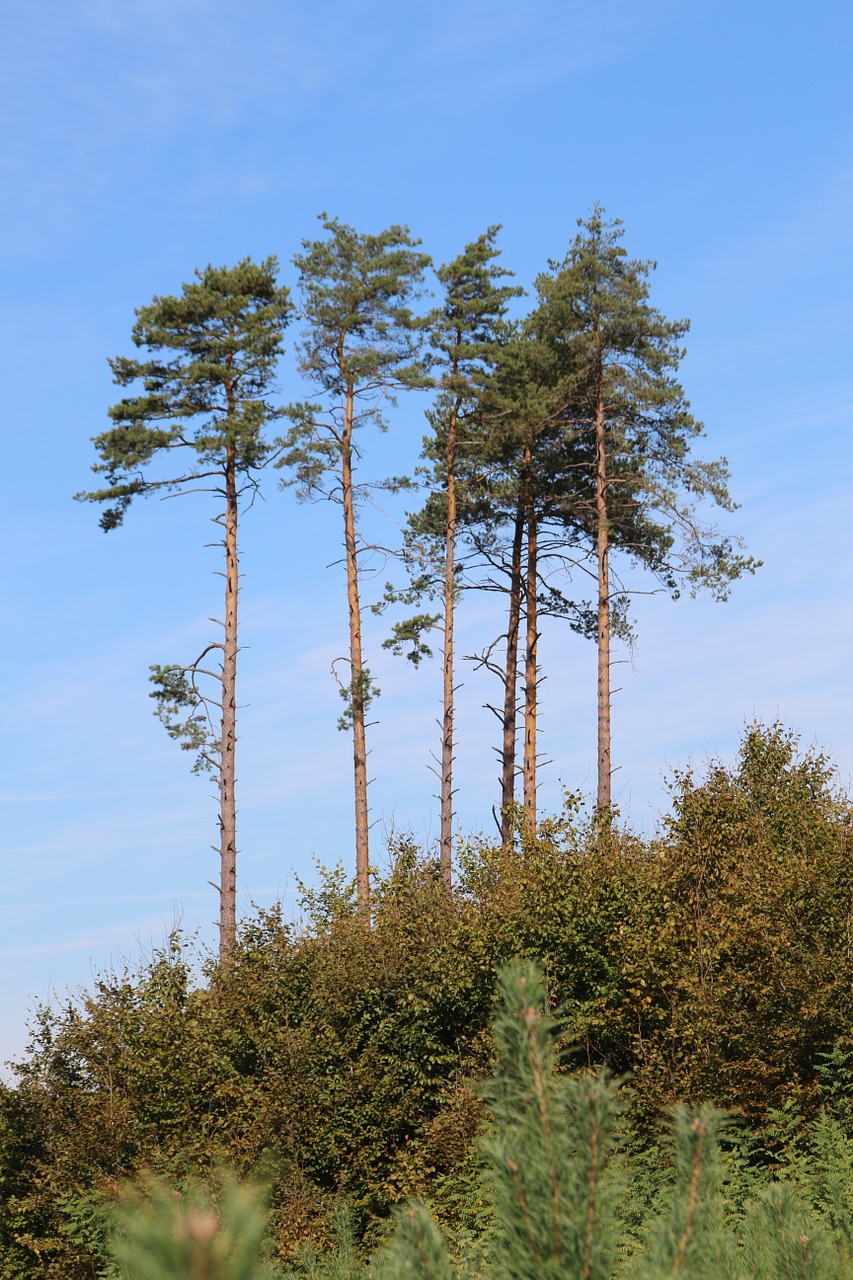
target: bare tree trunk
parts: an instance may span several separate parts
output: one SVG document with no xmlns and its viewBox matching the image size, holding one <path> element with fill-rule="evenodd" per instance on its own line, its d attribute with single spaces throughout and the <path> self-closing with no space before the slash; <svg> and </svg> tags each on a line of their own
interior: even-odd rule
<svg viewBox="0 0 853 1280">
<path fill-rule="evenodd" d="M 535 835 L 537 818 L 537 697 L 538 602 L 537 521 L 532 499 L 528 502 L 527 515 L 526 618 L 525 679 L 525 722 L 523 772 L 523 800 L 525 828 L 528 834 Z"/>
<path fill-rule="evenodd" d="M 522 549 L 524 526 L 524 507 L 520 502 L 515 518 L 510 569 L 510 593 L 505 666 L 502 753 L 501 836 L 504 850 L 511 848 L 513 837 L 512 809 L 515 799 L 517 716 L 517 679 L 518 645 L 522 587 Z"/>
<path fill-rule="evenodd" d="M 365 924 L 369 927 L 370 917 L 368 788 L 365 719 L 366 692 L 362 645 L 352 465 L 352 437 L 354 422 L 354 393 L 351 382 L 346 388 L 345 417 L 341 456 L 342 503 L 344 512 L 345 544 L 350 640 L 350 702 L 353 736 L 357 895 L 359 911 Z"/>
<path fill-rule="evenodd" d="M 221 730 L 220 785 L 220 925 L 219 960 L 224 967 L 228 965 L 236 937 L 236 809 L 235 786 L 236 704 L 236 680 L 239 582 L 237 548 L 238 510 L 234 449 L 228 446 L 225 479 L 225 600 Z"/>
<path fill-rule="evenodd" d="M 600 813 L 606 813 L 611 807 L 611 706 L 610 681 L 610 644 L 611 638 L 609 584 L 609 542 L 607 492 L 607 448 L 604 405 L 600 392 L 596 403 L 595 426 L 596 456 L 596 512 L 597 534 L 598 608 L 597 642 L 598 652 L 597 710 L 598 714 L 598 773 L 597 808 Z"/>
<path fill-rule="evenodd" d="M 440 873 L 442 882 L 449 892 L 452 887 L 453 758 L 454 754 L 454 635 L 455 600 L 455 542 L 457 513 L 455 463 L 456 434 L 459 404 L 453 406 L 448 426 L 447 459 L 447 508 L 444 600 L 443 689 L 440 819 Z"/>
</svg>

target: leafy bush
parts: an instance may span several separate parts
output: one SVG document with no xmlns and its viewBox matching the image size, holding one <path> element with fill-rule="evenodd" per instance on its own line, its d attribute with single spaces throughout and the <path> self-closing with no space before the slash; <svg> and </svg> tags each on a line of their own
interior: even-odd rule
<svg viewBox="0 0 853 1280">
<path fill-rule="evenodd" d="M 555 1023 L 547 1008 L 541 976 L 532 964 L 516 961 L 501 977 L 501 1002 L 495 1025 L 499 1059 L 490 1091 L 493 1134 L 486 1147 L 492 1173 L 491 1192 L 496 1224 L 485 1274 L 507 1280 L 607 1280 L 624 1273 L 624 1247 L 618 1212 L 620 1182 L 613 1158 L 620 1110 L 616 1088 L 601 1075 L 561 1076 L 554 1071 Z M 739 1233 L 726 1224 L 727 1207 L 720 1188 L 718 1133 L 722 1117 L 713 1107 L 705 1106 L 693 1111 L 680 1106 L 674 1112 L 672 1176 L 665 1210 L 645 1224 L 643 1246 L 635 1252 L 627 1268 L 634 1280 L 711 1277 L 735 1280 L 839 1280 L 849 1273 L 849 1241 L 843 1232 L 837 1235 L 815 1221 L 784 1183 L 768 1186 L 750 1209 Z M 422 1205 L 413 1204 L 398 1212 L 396 1234 L 381 1256 L 382 1280 L 474 1280 L 467 1268 L 455 1268 L 438 1228 Z"/>
<path fill-rule="evenodd" d="M 633 1170 L 620 1203 L 628 1250 L 658 1202 L 671 1157 L 659 1139 L 661 1116 L 681 1098 L 724 1108 L 737 1122 L 720 1136 L 719 1159 L 730 1219 L 740 1221 L 769 1173 L 791 1180 L 814 1211 L 839 1227 L 844 1219 L 853 1130 L 849 1029 L 853 1021 L 851 808 L 819 753 L 798 754 L 792 736 L 779 727 L 749 729 L 734 769 L 712 764 L 702 781 L 688 773 L 673 780 L 673 812 L 653 840 L 584 820 L 576 805 L 508 852 L 477 839 L 459 849 L 457 889 L 447 895 L 434 862 L 405 841 L 395 844 L 388 872 L 376 877 L 372 929 L 362 928 L 347 877 L 335 871 L 305 897 L 305 919 L 288 924 L 279 909 L 255 914 L 243 924 L 227 978 L 188 941 L 176 936 L 136 969 L 103 976 L 81 999 L 38 1012 L 15 1088 L 0 1086 L 0 1280 L 92 1280 L 106 1265 L 102 1221 L 122 1180 L 147 1170 L 184 1183 L 227 1163 L 243 1177 L 265 1160 L 271 1182 L 270 1231 L 282 1258 L 311 1243 L 322 1252 L 334 1238 L 333 1205 L 345 1200 L 362 1254 L 384 1239 L 393 1206 L 414 1198 L 426 1200 L 455 1248 L 478 1256 L 494 1222 L 478 1138 L 486 1114 L 478 1085 L 492 1070 L 497 1045 L 490 1026 L 496 975 L 513 956 L 538 961 L 550 996 L 561 1009 L 560 1062 L 631 1078 L 632 1094 L 620 1145 Z"/>
<path fill-rule="evenodd" d="M 424 1204 L 413 1201 L 395 1211 L 395 1231 L 372 1264 L 361 1263 L 354 1247 L 348 1214 L 340 1206 L 336 1215 L 337 1248 L 324 1256 L 304 1251 L 296 1275 L 315 1280 L 513 1280 L 613 1280 L 627 1271 L 633 1280 L 728 1277 L 732 1280 L 839 1280 L 849 1273 L 849 1240 L 844 1230 L 837 1233 L 815 1221 L 787 1185 L 776 1183 L 764 1189 L 736 1231 L 728 1222 L 718 1154 L 719 1113 L 707 1105 L 692 1111 L 678 1106 L 673 1115 L 673 1161 L 661 1210 L 644 1224 L 642 1245 L 626 1261 L 625 1230 L 619 1211 L 625 1168 L 616 1159 L 622 1108 L 617 1087 L 602 1074 L 561 1075 L 556 1069 L 557 1022 L 549 1011 L 542 975 L 531 962 L 516 961 L 501 974 L 495 1028 L 498 1063 L 488 1087 L 490 1126 L 484 1147 L 489 1169 L 487 1188 L 493 1226 L 480 1257 L 456 1256 Z M 256 1193 L 226 1178 L 217 1201 L 195 1186 L 180 1198 L 162 1181 L 124 1197 L 112 1249 L 126 1280 L 258 1280 L 269 1272 L 260 1260 L 265 1218 Z"/>
</svg>

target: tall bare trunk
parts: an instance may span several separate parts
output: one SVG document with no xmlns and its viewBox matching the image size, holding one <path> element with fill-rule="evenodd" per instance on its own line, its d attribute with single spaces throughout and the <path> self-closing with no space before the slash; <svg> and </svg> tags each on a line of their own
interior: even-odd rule
<svg viewBox="0 0 853 1280">
<path fill-rule="evenodd" d="M 525 688 L 523 780 L 523 801 L 525 830 L 531 835 L 535 835 L 537 818 L 537 697 L 538 604 L 537 521 L 533 501 L 529 500 L 527 510 L 527 556 L 525 597 L 526 607 Z"/>
<path fill-rule="evenodd" d="M 358 907 L 363 920 L 368 926 L 370 917 L 368 787 L 365 724 L 365 675 L 363 662 L 352 465 L 352 438 L 354 422 L 354 388 L 349 384 L 346 391 L 344 427 L 341 458 L 342 502 L 344 514 L 346 563 L 350 640 L 350 697 L 353 741 L 356 851 L 356 876 Z"/>
<path fill-rule="evenodd" d="M 452 886 L 453 759 L 454 753 L 454 646 L 455 584 L 455 540 L 457 513 L 455 465 L 456 434 L 459 407 L 457 402 L 451 412 L 448 429 L 447 456 L 447 508 L 444 598 L 443 691 L 440 818 L 440 871 L 442 882 L 449 891 Z"/>
<path fill-rule="evenodd" d="M 522 550 L 524 526 L 524 507 L 520 502 L 515 519 L 511 557 L 509 603 L 504 681 L 505 690 L 503 715 L 502 756 L 501 835 L 504 849 L 511 849 L 513 836 L 512 810 L 515 799 L 517 716 L 517 681 L 518 645 L 522 587 Z"/>
<path fill-rule="evenodd" d="M 598 594 L 598 621 L 597 634 L 598 656 L 597 706 L 598 716 L 598 774 L 597 807 L 599 812 L 606 812 L 611 806 L 611 707 L 610 680 L 610 642 L 611 638 L 609 584 L 609 542 L 607 492 L 607 446 L 604 405 L 600 392 L 596 403 L 595 426 L 596 454 L 596 503 Z"/>
<path fill-rule="evenodd" d="M 235 781 L 237 634 L 238 626 L 238 591 L 239 585 L 237 547 L 238 509 L 234 449 L 228 446 L 225 479 L 225 553 L 226 557 L 225 584 L 224 646 L 222 678 L 221 752 L 219 779 L 220 787 L 220 941 L 219 950 L 221 963 L 225 966 L 229 962 L 236 936 L 236 814 Z"/>
</svg>

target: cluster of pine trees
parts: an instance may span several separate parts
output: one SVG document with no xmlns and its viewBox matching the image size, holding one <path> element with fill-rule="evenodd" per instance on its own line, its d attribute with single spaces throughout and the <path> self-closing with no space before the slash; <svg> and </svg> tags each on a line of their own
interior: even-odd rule
<svg viewBox="0 0 853 1280">
<path fill-rule="evenodd" d="M 341 511 L 349 629 L 341 727 L 352 732 L 357 896 L 363 923 L 370 920 L 367 712 L 376 692 L 362 638 L 362 570 L 370 548 L 359 519 L 369 491 L 357 472 L 366 427 L 387 427 L 398 395 L 413 388 L 432 392 L 418 491 L 420 504 L 409 517 L 396 553 L 409 574 L 375 605 L 415 610 L 394 622 L 388 645 L 418 662 L 430 652 L 430 633 L 440 636 L 443 690 L 440 752 L 440 862 L 443 885 L 452 885 L 456 661 L 455 613 L 463 592 L 499 592 L 505 613 L 498 636 L 477 660 L 499 678 L 501 786 L 498 806 L 503 847 L 512 846 L 519 776 L 525 833 L 536 836 L 540 626 L 543 615 L 555 615 L 597 642 L 598 653 L 598 814 L 611 811 L 610 650 L 614 637 L 630 633 L 629 595 L 619 562 L 640 567 L 671 594 L 706 589 L 719 598 L 757 562 L 701 515 L 705 505 L 731 510 L 726 463 L 697 460 L 691 449 L 704 430 L 692 415 L 677 376 L 687 322 L 666 320 L 649 302 L 650 262 L 629 259 L 621 243 L 622 227 L 595 208 L 560 261 L 552 261 L 537 279 L 532 307 L 521 319 L 510 314 L 521 291 L 498 261 L 497 227 L 491 227 L 452 261 L 434 269 L 436 305 L 425 304 L 431 262 L 404 226 L 369 235 L 323 215 L 321 238 L 305 241 L 297 257 L 298 301 L 278 282 L 276 258 L 204 270 L 176 296 L 158 297 L 138 310 L 132 336 L 140 356 L 112 360 L 114 378 L 129 393 L 110 409 L 112 425 L 95 440 L 103 486 L 77 496 L 102 505 L 102 528 L 117 528 L 135 497 L 207 489 L 215 496 L 224 552 L 225 599 L 221 633 L 189 662 L 152 667 L 153 698 L 166 729 L 218 783 L 220 840 L 220 956 L 225 962 L 235 946 L 237 845 L 235 789 L 239 590 L 238 527 L 268 470 L 304 498 L 329 498 Z M 282 404 L 276 386 L 285 330 L 298 316 L 297 365 L 312 398 Z M 379 486 L 393 490 L 412 482 L 389 476 Z"/>
</svg>

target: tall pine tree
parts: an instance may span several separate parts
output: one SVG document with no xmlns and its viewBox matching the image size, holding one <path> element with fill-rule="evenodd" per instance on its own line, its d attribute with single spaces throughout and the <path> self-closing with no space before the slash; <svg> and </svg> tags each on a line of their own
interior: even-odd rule
<svg viewBox="0 0 853 1280">
<path fill-rule="evenodd" d="M 369 923 L 369 835 L 366 712 L 376 691 L 363 653 L 360 587 L 360 558 L 366 550 L 358 529 L 359 499 L 365 491 L 355 480 L 356 433 L 369 422 L 385 427 L 380 404 L 392 402 L 396 390 L 426 385 L 426 372 L 420 356 L 424 324 L 410 307 L 421 293 L 428 256 L 419 252 L 406 227 L 394 225 L 377 235 L 363 234 L 337 220 L 321 215 L 325 238 L 303 241 L 303 252 L 293 259 L 300 273 L 301 311 L 304 326 L 299 347 L 300 369 L 321 395 L 323 402 L 295 404 L 288 410 L 292 425 L 283 441 L 284 453 L 279 463 L 292 471 L 285 484 L 295 484 L 303 497 L 328 497 L 342 509 L 349 627 L 349 680 L 341 687 L 346 705 L 339 727 L 352 730 L 353 744 L 357 890 L 362 919 Z"/>
<path fill-rule="evenodd" d="M 440 758 L 440 867 L 443 884 L 450 890 L 452 874 L 454 723 L 455 685 L 455 612 L 458 593 L 457 528 L 460 516 L 460 496 L 464 507 L 466 481 L 480 466 L 485 440 L 479 414 L 481 398 L 501 345 L 511 333 L 505 315 L 509 301 L 523 290 L 501 282 L 512 274 L 498 265 L 497 226 L 492 226 L 453 260 L 436 270 L 444 298 L 429 318 L 433 373 L 439 393 L 435 406 L 427 415 L 432 432 L 423 441 L 427 495 L 423 509 L 410 517 L 407 541 L 410 563 L 415 565 L 420 584 L 408 598 L 425 593 L 439 595 L 443 606 L 440 615 L 420 614 L 395 625 L 392 646 L 399 649 L 410 643 L 409 656 L 418 660 L 424 649 L 420 634 L 436 625 L 441 628 L 443 681 Z"/>
<path fill-rule="evenodd" d="M 277 285 L 277 259 L 271 257 L 258 264 L 247 258 L 231 268 L 209 266 L 177 296 L 158 297 L 137 311 L 132 333 L 134 345 L 149 354 L 145 359 L 118 357 L 110 362 L 116 384 L 139 389 L 110 408 L 113 427 L 93 439 L 101 460 L 92 467 L 107 480 L 102 488 L 77 495 L 82 500 L 106 504 L 100 522 L 104 531 L 119 527 L 134 497 L 208 491 L 223 505 L 215 520 L 222 530 L 225 592 L 222 640 L 211 642 L 191 664 L 151 667 L 156 710 L 171 736 L 196 755 L 194 771 L 208 771 L 217 779 L 219 795 L 220 863 L 219 897 L 220 959 L 226 965 L 234 942 L 236 926 L 236 822 L 235 773 L 239 571 L 238 526 L 242 499 L 257 492 L 259 473 L 275 452 L 263 432 L 280 413 L 271 400 L 284 331 L 292 309 L 287 289 Z"/>
<path fill-rule="evenodd" d="M 701 516 L 703 500 L 730 512 L 735 506 L 729 494 L 727 461 L 704 462 L 691 457 L 691 446 L 705 431 L 692 415 L 677 376 L 688 321 L 668 321 L 650 304 L 648 277 L 656 264 L 629 259 L 621 243 L 622 223 L 608 222 L 597 205 L 576 236 L 563 262 L 552 262 L 536 282 L 539 301 L 528 329 L 550 352 L 560 371 L 555 378 L 554 405 L 577 460 L 576 477 L 566 509 L 567 520 L 588 524 L 594 543 L 597 571 L 597 628 L 598 810 L 605 813 L 611 807 L 611 648 L 614 593 L 611 551 L 620 551 L 649 572 L 676 597 L 685 584 L 693 593 L 706 588 L 716 599 L 725 599 L 733 581 L 758 565 L 742 553 L 740 540 L 727 537 Z"/>
<path fill-rule="evenodd" d="M 551 585 L 555 571 L 565 577 L 566 566 L 585 560 L 584 530 L 571 499 L 578 462 L 554 402 L 554 361 L 547 347 L 531 339 L 525 323 L 513 341 L 503 348 L 488 390 L 485 415 L 489 424 L 491 465 L 484 474 L 485 501 L 469 535 L 491 568 L 484 581 L 490 588 L 503 579 L 508 598 L 504 664 L 494 659 L 494 646 L 484 664 L 500 675 L 504 693 L 502 709 L 494 708 L 502 724 L 501 831 L 503 847 L 511 845 L 514 830 L 519 702 L 522 708 L 522 818 L 529 835 L 536 831 L 537 801 L 540 621 L 553 613 L 569 619 L 572 628 L 586 635 L 589 629 L 589 607 L 575 602 Z M 519 665 L 523 670 L 523 697 L 518 696 Z"/>
</svg>

